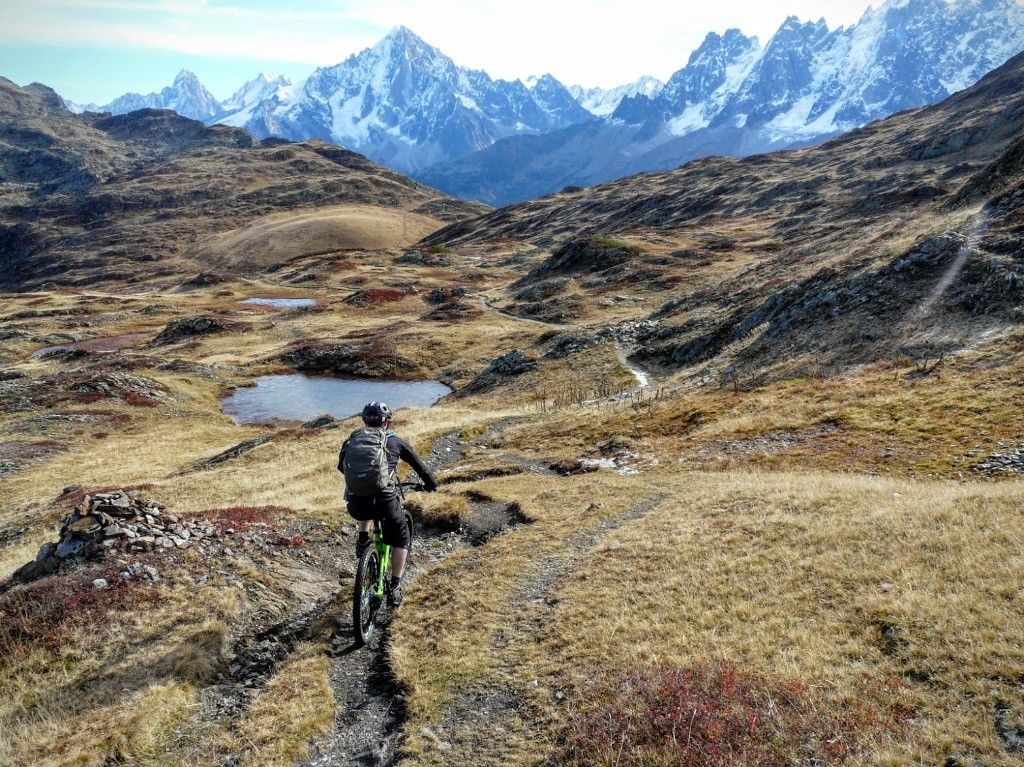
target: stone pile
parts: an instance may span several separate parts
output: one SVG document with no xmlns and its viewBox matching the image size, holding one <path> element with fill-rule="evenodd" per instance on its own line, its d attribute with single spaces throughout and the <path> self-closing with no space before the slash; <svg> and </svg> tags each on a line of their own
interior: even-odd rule
<svg viewBox="0 0 1024 767">
<path fill-rule="evenodd" d="M 91 557 L 108 550 L 118 548 L 138 553 L 184 548 L 202 540 L 217 537 L 218 531 L 214 525 L 200 521 L 183 519 L 171 514 L 164 513 L 165 506 L 152 500 L 140 500 L 132 494 L 119 490 L 86 497 L 62 523 L 57 543 L 48 542 L 42 546 L 34 561 L 25 565 L 13 574 L 12 582 L 26 583 L 59 570 L 63 562 L 73 557 Z"/>
<path fill-rule="evenodd" d="M 1024 443 L 1015 449 L 1002 452 L 996 452 L 973 464 L 972 468 L 979 472 L 987 474 L 1011 474 L 1024 473 Z"/>
</svg>

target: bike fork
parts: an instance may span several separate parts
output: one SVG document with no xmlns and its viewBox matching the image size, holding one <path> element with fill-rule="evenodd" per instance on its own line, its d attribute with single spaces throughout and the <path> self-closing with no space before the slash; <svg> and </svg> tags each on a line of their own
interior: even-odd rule
<svg viewBox="0 0 1024 767">
<path fill-rule="evenodd" d="M 380 570 L 378 574 L 378 581 L 376 585 L 376 596 L 381 599 L 385 596 L 391 556 L 391 546 L 383 547 L 380 559 Z"/>
</svg>

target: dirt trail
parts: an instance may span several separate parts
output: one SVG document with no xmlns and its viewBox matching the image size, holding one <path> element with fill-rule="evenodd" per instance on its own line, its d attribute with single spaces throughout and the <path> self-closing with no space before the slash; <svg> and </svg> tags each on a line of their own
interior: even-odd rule
<svg viewBox="0 0 1024 767">
<path fill-rule="evenodd" d="M 620 338 L 616 338 L 616 353 L 622 365 L 633 375 L 637 382 L 637 386 L 625 394 L 633 394 L 650 389 L 652 385 L 652 375 L 629 360 L 629 356 L 632 352 L 629 344 Z M 482 307 L 502 317 L 517 321 L 531 323 L 554 329 L 565 331 L 579 331 L 581 326 L 574 324 L 561 324 L 519 316 L 499 309 L 491 304 L 486 296 L 477 295 L 479 302 Z"/>
<path fill-rule="evenodd" d="M 335 612 L 339 624 L 332 642 L 330 680 L 337 703 L 334 731 L 324 740 L 313 747 L 310 758 L 300 763 L 303 767 L 362 767 L 394 764 L 400 743 L 400 733 L 405 715 L 403 700 L 392 678 L 387 660 L 389 616 L 385 613 L 382 625 L 368 646 L 359 648 L 355 645 L 350 606 L 351 579 L 344 579 Z M 479 545 L 521 521 L 512 507 L 483 498 L 470 497 L 471 510 L 466 523 L 459 531 L 418 530 L 406 577 L 413 580 L 456 550 Z M 468 443 L 461 441 L 457 433 L 445 435 L 435 440 L 426 462 L 435 472 L 461 460 L 470 444 L 482 442 L 511 423 L 506 422 L 494 426 L 485 434 Z M 549 471 L 543 463 L 535 461 L 529 468 L 540 473 Z"/>
</svg>

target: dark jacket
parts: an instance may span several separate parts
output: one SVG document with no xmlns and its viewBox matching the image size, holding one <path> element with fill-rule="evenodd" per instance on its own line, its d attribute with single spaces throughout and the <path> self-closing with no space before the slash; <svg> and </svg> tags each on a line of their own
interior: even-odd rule
<svg viewBox="0 0 1024 767">
<path fill-rule="evenodd" d="M 388 434 L 386 446 L 389 465 L 389 475 L 393 475 L 400 460 L 406 461 L 422 480 L 427 491 L 432 491 L 436 489 L 438 483 L 432 472 L 420 458 L 409 443 L 392 432 Z M 344 472 L 344 459 L 349 440 L 346 439 L 342 446 L 339 454 L 338 467 L 339 472 Z M 394 492 L 390 490 L 384 492 Z"/>
</svg>

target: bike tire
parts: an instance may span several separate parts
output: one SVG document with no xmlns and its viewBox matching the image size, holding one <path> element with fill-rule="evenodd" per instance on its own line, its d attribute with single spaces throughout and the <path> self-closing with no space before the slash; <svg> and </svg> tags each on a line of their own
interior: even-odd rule
<svg viewBox="0 0 1024 767">
<path fill-rule="evenodd" d="M 367 644 L 373 635 L 376 627 L 376 617 L 381 601 L 376 592 L 380 571 L 380 554 L 374 546 L 370 545 L 364 551 L 357 566 L 353 598 L 353 622 L 355 639 L 358 644 Z"/>
</svg>

